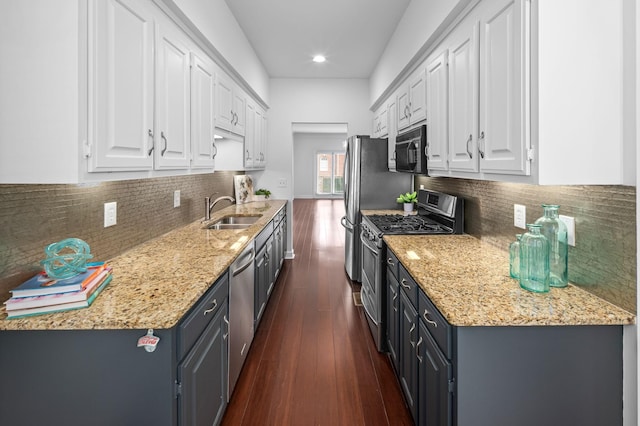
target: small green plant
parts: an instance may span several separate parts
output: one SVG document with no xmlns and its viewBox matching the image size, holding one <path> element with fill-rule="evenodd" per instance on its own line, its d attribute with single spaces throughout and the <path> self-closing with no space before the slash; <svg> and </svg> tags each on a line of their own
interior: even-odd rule
<svg viewBox="0 0 640 426">
<path fill-rule="evenodd" d="M 255 195 L 263 195 L 266 197 L 264 198 L 269 198 L 271 194 L 272 193 L 268 190 L 262 188 L 255 191 Z"/>
<path fill-rule="evenodd" d="M 416 203 L 417 201 L 417 192 L 410 193 L 408 192 L 404 194 L 402 194 L 397 198 L 397 202 L 400 203 Z"/>
</svg>

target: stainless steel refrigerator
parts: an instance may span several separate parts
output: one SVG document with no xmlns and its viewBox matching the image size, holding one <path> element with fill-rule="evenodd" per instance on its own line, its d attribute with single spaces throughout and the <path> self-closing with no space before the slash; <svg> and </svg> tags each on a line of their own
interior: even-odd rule
<svg viewBox="0 0 640 426">
<path fill-rule="evenodd" d="M 410 191 L 412 184 L 412 174 L 389 172 L 388 167 L 388 148 L 387 139 L 375 139 L 368 136 L 350 136 L 347 141 L 344 171 L 344 193 L 345 215 L 340 221 L 345 230 L 345 268 L 350 280 L 361 282 L 361 253 L 360 230 L 361 217 L 360 210 L 375 209 L 398 209 L 396 199 L 400 193 Z"/>
</svg>

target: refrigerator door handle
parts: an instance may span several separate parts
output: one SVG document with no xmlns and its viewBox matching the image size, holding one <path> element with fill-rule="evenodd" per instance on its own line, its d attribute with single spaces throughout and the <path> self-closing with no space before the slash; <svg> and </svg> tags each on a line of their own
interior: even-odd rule
<svg viewBox="0 0 640 426">
<path fill-rule="evenodd" d="M 346 216 L 343 216 L 341 219 L 341 225 L 345 228 L 349 230 L 353 230 L 354 228 L 353 224 L 351 224 L 348 220 Z"/>
<path fill-rule="evenodd" d="M 343 167 L 344 187 L 344 198 L 345 210 L 348 214 L 348 200 L 350 197 L 350 175 L 349 177 L 350 168 L 349 170 L 350 154 L 349 143 L 347 143 L 345 155 L 344 168 Z"/>
</svg>

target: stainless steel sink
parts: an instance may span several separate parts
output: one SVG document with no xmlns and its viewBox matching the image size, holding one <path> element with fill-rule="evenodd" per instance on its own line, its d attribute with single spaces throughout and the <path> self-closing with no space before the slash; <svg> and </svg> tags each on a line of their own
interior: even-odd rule
<svg viewBox="0 0 640 426">
<path fill-rule="evenodd" d="M 208 229 L 220 230 L 229 229 L 244 229 L 249 227 L 262 217 L 262 215 L 253 215 L 249 216 L 227 216 L 220 219 L 214 222 L 206 227 Z"/>
</svg>

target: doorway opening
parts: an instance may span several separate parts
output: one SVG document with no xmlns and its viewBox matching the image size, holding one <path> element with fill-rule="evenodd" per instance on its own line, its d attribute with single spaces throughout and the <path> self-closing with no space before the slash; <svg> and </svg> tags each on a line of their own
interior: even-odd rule
<svg viewBox="0 0 640 426">
<path fill-rule="evenodd" d="M 316 196 L 320 197 L 335 196 L 343 196 L 344 192 L 344 170 L 345 152 L 324 151 L 316 153 L 316 171 L 315 175 L 316 179 Z"/>
</svg>

